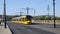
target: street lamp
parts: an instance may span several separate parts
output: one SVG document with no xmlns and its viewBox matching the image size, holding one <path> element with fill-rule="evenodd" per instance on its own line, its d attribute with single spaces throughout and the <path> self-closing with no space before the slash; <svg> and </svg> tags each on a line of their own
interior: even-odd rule
<svg viewBox="0 0 60 34">
<path fill-rule="evenodd" d="M 4 0 L 4 27 L 7 28 L 6 23 L 6 0 Z"/>
<path fill-rule="evenodd" d="M 54 28 L 56 28 L 55 19 L 55 0 L 53 0 L 53 10 L 54 22 Z"/>
</svg>

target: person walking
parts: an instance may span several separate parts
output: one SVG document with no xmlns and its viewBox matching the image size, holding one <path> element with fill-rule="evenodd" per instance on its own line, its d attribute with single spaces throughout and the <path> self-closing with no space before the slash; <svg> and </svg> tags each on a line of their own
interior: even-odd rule
<svg viewBox="0 0 60 34">
<path fill-rule="evenodd" d="M 0 20 L 0 26 L 1 24 L 1 18 Z"/>
</svg>

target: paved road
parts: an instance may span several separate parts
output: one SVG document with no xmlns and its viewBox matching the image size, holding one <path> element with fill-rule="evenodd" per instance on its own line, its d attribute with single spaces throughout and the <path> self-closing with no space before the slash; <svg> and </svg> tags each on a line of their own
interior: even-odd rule
<svg viewBox="0 0 60 34">
<path fill-rule="evenodd" d="M 42 23 L 38 22 L 37 23 L 35 22 L 36 25 L 42 25 L 48 27 L 54 28 L 54 22 L 53 24 Z M 60 24 L 56 24 L 55 22 L 56 26 L 56 28 L 60 28 Z"/>
<path fill-rule="evenodd" d="M 55 33 L 54 33 L 43 30 L 37 28 L 31 27 L 27 25 L 28 26 L 21 24 L 19 24 L 8 22 L 7 23 L 12 32 L 12 34 L 57 34 Z"/>
</svg>

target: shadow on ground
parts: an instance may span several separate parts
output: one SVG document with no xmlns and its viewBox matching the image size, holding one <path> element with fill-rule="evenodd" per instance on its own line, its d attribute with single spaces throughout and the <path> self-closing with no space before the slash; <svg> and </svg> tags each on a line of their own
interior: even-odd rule
<svg viewBox="0 0 60 34">
<path fill-rule="evenodd" d="M 32 25 L 41 25 L 41 23 L 31 23 L 33 24 L 29 24 Z"/>
</svg>

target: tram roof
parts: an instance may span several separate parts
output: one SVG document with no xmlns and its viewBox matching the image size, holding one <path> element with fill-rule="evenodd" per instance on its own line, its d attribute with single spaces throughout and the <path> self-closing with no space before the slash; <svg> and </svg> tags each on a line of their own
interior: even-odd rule
<svg viewBox="0 0 60 34">
<path fill-rule="evenodd" d="M 23 15 L 25 16 L 14 17 L 13 19 L 23 18 L 27 16 L 31 16 L 29 15 Z"/>
</svg>

